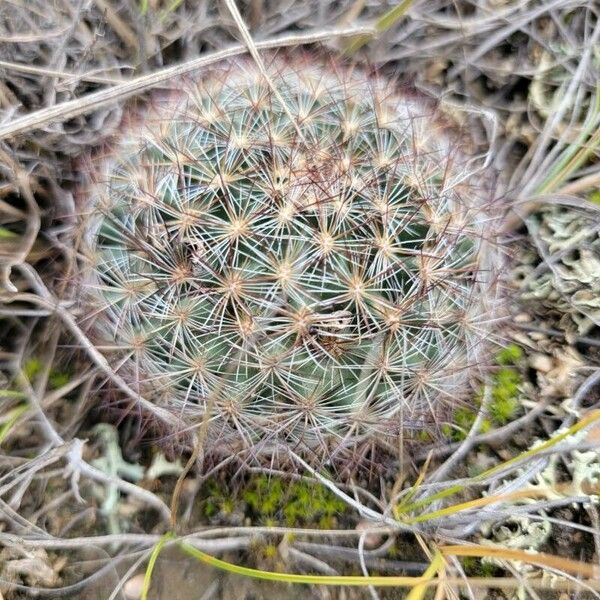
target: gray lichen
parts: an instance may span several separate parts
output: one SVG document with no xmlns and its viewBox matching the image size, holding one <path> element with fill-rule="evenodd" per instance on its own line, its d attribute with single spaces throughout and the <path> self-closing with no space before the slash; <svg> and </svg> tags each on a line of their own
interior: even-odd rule
<svg viewBox="0 0 600 600">
<path fill-rule="evenodd" d="M 556 320 L 556 325 L 567 332 L 584 335 L 596 326 L 600 326 L 600 211 L 590 203 L 589 208 L 549 205 L 539 210 L 528 219 L 528 227 L 536 245 L 525 249 L 520 256 L 521 265 L 515 270 L 515 277 L 523 301 L 546 320 L 551 319 Z"/>
</svg>

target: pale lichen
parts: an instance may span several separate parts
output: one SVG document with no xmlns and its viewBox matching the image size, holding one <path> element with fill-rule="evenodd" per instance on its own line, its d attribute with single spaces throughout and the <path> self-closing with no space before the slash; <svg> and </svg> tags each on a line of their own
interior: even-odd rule
<svg viewBox="0 0 600 600">
<path fill-rule="evenodd" d="M 523 301 L 547 321 L 555 319 L 557 326 L 566 331 L 582 335 L 586 334 L 593 328 L 600 325 L 600 211 L 590 203 L 588 207 L 567 207 L 552 205 L 543 207 L 528 219 L 528 226 L 538 248 L 530 247 L 522 253 L 520 259 L 522 263 L 514 272 Z"/>
</svg>

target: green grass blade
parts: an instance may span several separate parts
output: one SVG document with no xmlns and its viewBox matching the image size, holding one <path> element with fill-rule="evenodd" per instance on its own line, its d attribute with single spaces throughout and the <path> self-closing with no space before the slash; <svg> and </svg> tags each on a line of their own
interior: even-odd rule
<svg viewBox="0 0 600 600">
<path fill-rule="evenodd" d="M 552 437 L 534 448 L 530 449 L 487 470 L 472 478 L 465 484 L 452 486 L 406 506 L 397 506 L 394 514 L 405 514 L 427 506 L 436 501 L 464 491 L 469 485 L 478 483 L 490 475 L 494 474 L 522 461 L 532 458 L 553 447 L 562 441 L 600 420 L 600 409 L 592 412 L 563 432 Z M 413 523 L 423 522 L 457 512 L 460 505 L 438 510 L 431 513 L 419 515 L 408 519 L 402 517 L 401 521 Z"/>
<path fill-rule="evenodd" d="M 0 445 L 4 440 L 10 431 L 21 415 L 27 411 L 28 407 L 28 403 L 24 403 L 15 407 L 9 411 L 6 422 L 0 426 Z"/>
<path fill-rule="evenodd" d="M 139 600 L 147 600 L 148 595 L 151 583 L 152 574 L 157 560 L 165 544 L 173 537 L 171 533 L 166 533 L 161 538 L 152 551 L 144 577 L 142 593 Z"/>
<path fill-rule="evenodd" d="M 436 551 L 430 564 L 422 576 L 426 581 L 417 585 L 410 591 L 406 597 L 406 600 L 423 600 L 428 587 L 426 582 L 431 582 L 437 575 L 444 566 L 444 560 L 443 556 L 439 550 Z"/>
<path fill-rule="evenodd" d="M 26 394 L 20 391 L 16 390 L 0 390 L 0 399 L 4 398 L 15 399 L 24 399 L 26 398 Z"/>
<path fill-rule="evenodd" d="M 600 146 L 600 84 L 596 91 L 594 104 L 590 109 L 582 130 L 577 139 L 563 151 L 556 164 L 537 189 L 538 194 L 550 193 L 554 191 L 593 155 Z"/>
<path fill-rule="evenodd" d="M 185 543 L 178 544 L 186 554 L 208 565 L 233 574 L 272 582 L 335 586 L 371 586 L 394 587 L 411 587 L 421 584 L 429 584 L 430 577 L 388 576 L 326 576 L 282 573 L 267 571 L 236 565 L 209 555 Z"/>
<path fill-rule="evenodd" d="M 5 239 L 14 239 L 18 237 L 19 236 L 15 233 L 4 227 L 0 227 L 0 240 Z"/>
<path fill-rule="evenodd" d="M 392 27 L 408 10 L 412 4 L 413 0 L 402 0 L 399 4 L 388 11 L 376 21 L 374 27 L 376 31 L 381 33 Z M 364 34 L 351 39 L 346 46 L 344 50 L 345 54 L 353 54 L 369 42 L 372 38 L 372 35 Z"/>
<path fill-rule="evenodd" d="M 412 0 L 404 0 L 391 9 L 376 21 L 375 25 L 375 29 L 380 32 L 383 32 L 390 28 L 405 14 L 412 4 Z"/>
</svg>

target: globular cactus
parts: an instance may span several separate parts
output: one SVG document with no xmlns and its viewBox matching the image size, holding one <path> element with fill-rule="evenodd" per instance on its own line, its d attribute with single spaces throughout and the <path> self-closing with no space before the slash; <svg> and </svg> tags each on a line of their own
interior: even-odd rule
<svg viewBox="0 0 600 600">
<path fill-rule="evenodd" d="M 176 416 L 191 430 L 209 410 L 211 447 L 252 448 L 282 445 L 316 456 L 365 440 L 406 438 L 447 418 L 458 404 L 471 401 L 473 383 L 485 358 L 494 315 L 498 256 L 490 213 L 490 179 L 460 147 L 459 140 L 429 102 L 413 94 L 398 92 L 391 83 L 360 70 L 304 60 L 300 64 L 276 58 L 268 68 L 268 80 L 251 61 L 230 62 L 199 78 L 177 83 L 177 89 L 153 102 L 94 165 L 85 226 L 90 268 L 85 280 L 86 304 L 98 347 L 105 349 L 113 367 L 145 398 Z"/>
</svg>

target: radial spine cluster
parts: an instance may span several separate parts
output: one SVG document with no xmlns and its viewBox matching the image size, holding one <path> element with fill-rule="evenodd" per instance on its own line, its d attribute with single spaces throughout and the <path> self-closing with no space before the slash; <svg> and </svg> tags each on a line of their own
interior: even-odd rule
<svg viewBox="0 0 600 600">
<path fill-rule="evenodd" d="M 195 79 L 177 83 L 177 90 L 153 99 L 152 106 L 125 128 L 104 157 L 95 160 L 85 227 L 90 267 L 84 283 L 87 321 L 114 369 L 151 403 L 171 411 L 188 428 L 201 422 L 208 408 L 213 439 L 248 448 L 265 441 L 315 450 L 429 429 L 472 396 L 472 384 L 488 347 L 496 290 L 496 255 L 488 206 L 491 194 L 479 164 L 463 153 L 432 106 L 417 96 L 400 93 L 389 82 L 358 69 L 277 59 L 270 65 L 268 82 L 250 61 L 231 62 Z"/>
</svg>

